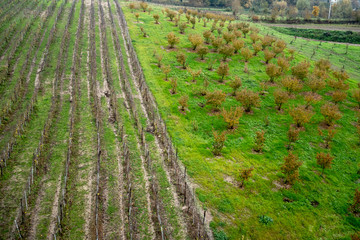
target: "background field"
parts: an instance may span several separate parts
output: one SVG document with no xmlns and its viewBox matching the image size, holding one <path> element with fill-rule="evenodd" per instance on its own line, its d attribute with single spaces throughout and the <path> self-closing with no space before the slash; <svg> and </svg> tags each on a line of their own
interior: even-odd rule
<svg viewBox="0 0 360 240">
<path fill-rule="evenodd" d="M 201 33 L 211 27 L 211 21 L 206 28 L 202 26 L 202 22 L 196 24 L 195 29 L 191 29 L 190 23 L 184 35 L 179 34 L 179 29 L 163 15 L 160 8 L 154 6 L 154 11 L 150 14 L 135 10 L 140 14 L 139 23 L 129 8 L 124 8 L 133 41 L 149 86 L 157 101 L 163 117 L 181 158 L 194 182 L 198 186 L 196 193 L 205 208 L 210 209 L 213 217 L 212 227 L 219 240 L 226 236 L 232 239 L 240 239 L 245 236 L 254 239 L 316 239 L 320 238 L 335 239 L 350 238 L 351 234 L 359 230 L 359 221 L 348 210 L 357 187 L 359 154 L 357 130 L 353 125 L 357 118 L 356 104 L 350 96 L 340 107 L 343 116 L 337 123 L 337 131 L 331 152 L 335 157 L 332 168 L 325 171 L 325 177 L 320 176 L 321 170 L 316 164 L 315 154 L 322 150 L 321 145 L 322 139 L 317 132 L 318 126 L 323 120 L 319 110 L 324 101 L 332 99 L 327 95 L 328 87 L 321 92 L 323 100 L 314 106 L 315 114 L 293 149 L 303 163 L 300 169 L 300 179 L 291 189 L 282 189 L 279 183 L 283 175 L 280 170 L 286 152 L 287 132 L 292 121 L 287 112 L 291 106 L 304 103 L 302 93 L 287 103 L 281 113 L 276 112 L 272 93 L 277 86 L 270 86 L 268 93 L 261 97 L 261 107 L 255 109 L 253 114 L 244 114 L 237 129 L 229 132 L 221 158 L 212 156 L 212 130 L 226 130 L 226 125 L 221 117 L 210 113 L 209 107 L 199 107 L 207 101 L 197 93 L 203 88 L 203 83 L 206 78 L 210 83 L 208 90 L 221 89 L 227 93 L 232 91 L 228 84 L 236 75 L 241 77 L 244 88 L 260 91 L 260 81 L 267 81 L 262 51 L 259 56 L 251 59 L 248 65 L 250 74 L 244 73 L 244 62 L 242 56 L 234 55 L 228 63 L 230 67 L 230 75 L 222 85 L 218 83 L 219 77 L 216 72 L 206 70 L 208 59 L 217 59 L 214 68 L 219 67 L 221 56 L 212 52 L 206 56 L 207 62 L 199 61 L 198 55 L 190 50 L 191 45 L 187 38 L 190 33 Z M 360 71 L 358 63 L 360 59 L 360 47 L 350 46 L 301 39 L 279 33 L 273 29 L 254 23 L 262 35 L 270 34 L 288 42 L 288 47 L 294 48 L 298 51 L 292 65 L 306 59 L 312 62 L 321 58 L 329 59 L 335 69 L 345 69 L 351 76 L 350 82 L 351 88 L 355 88 L 360 78 Z M 177 78 L 179 92 L 173 96 L 170 92 L 170 83 L 164 80 L 164 74 L 156 65 L 155 53 L 164 56 L 163 63 L 172 67 L 169 77 Z M 191 82 L 191 77 L 186 71 L 181 69 L 176 61 L 176 55 L 179 51 L 184 52 L 188 57 L 187 63 L 191 69 L 203 69 L 195 84 Z M 264 152 L 259 154 L 253 152 L 255 132 L 261 129 L 267 131 Z M 246 185 L 244 189 L 239 189 L 239 170 L 254 165 L 254 176 Z M 173 31 L 180 39 L 180 43 L 175 50 L 169 50 L 166 35 Z M 184 114 L 179 111 L 178 99 L 183 95 L 189 95 L 189 111 Z M 228 96 L 222 107 L 239 106 L 238 102 L 232 97 Z M 273 223 L 264 224 L 259 220 L 262 215 L 268 216 L 273 219 Z M 152 16 L 153 12 L 160 15 L 160 24 L 156 25 Z M 144 27 L 148 37 L 144 38 L 139 28 Z M 269 119 L 269 126 L 265 122 L 265 118 Z M 251 40 L 247 37 L 246 41 L 249 45 Z M 181 21 L 186 21 L 184 14 Z M 285 198 L 292 200 L 286 203 Z M 301 91 L 307 91 L 306 87 Z"/>
</svg>

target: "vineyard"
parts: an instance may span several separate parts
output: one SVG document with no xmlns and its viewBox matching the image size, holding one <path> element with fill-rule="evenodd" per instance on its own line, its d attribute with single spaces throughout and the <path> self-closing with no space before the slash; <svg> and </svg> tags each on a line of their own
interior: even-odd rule
<svg viewBox="0 0 360 240">
<path fill-rule="evenodd" d="M 250 24 L 219 13 L 205 13 L 182 8 L 116 0 L 3 0 L 0 6 L 0 239 L 288 239 L 307 238 L 348 239 L 356 237 L 360 228 L 359 156 L 360 132 L 360 47 L 326 43 L 294 38 L 258 24 Z"/>
</svg>

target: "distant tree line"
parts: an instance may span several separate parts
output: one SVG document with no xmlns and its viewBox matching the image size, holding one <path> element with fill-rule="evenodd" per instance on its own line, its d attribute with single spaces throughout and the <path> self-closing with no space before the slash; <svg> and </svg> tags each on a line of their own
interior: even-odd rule
<svg viewBox="0 0 360 240">
<path fill-rule="evenodd" d="M 190 6 L 215 7 L 227 8 L 227 10 L 232 11 L 234 15 L 236 14 L 240 14 L 245 11 L 255 14 L 264 15 L 268 15 L 275 19 L 279 17 L 285 17 L 288 19 L 294 19 L 298 17 L 301 17 L 305 19 L 318 18 L 329 18 L 327 17 L 338 19 L 352 19 L 360 21 L 360 4 L 359 0 L 192 0 L 148 0 L 148 2 L 154 2 Z M 329 15 L 330 1 L 331 1 L 331 11 Z"/>
</svg>

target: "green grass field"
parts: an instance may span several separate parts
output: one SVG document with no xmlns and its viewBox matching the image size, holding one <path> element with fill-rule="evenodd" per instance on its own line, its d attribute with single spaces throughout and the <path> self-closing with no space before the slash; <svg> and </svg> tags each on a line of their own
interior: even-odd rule
<svg viewBox="0 0 360 240">
<path fill-rule="evenodd" d="M 157 102 L 162 116 L 166 122 L 169 132 L 182 160 L 197 188 L 196 193 L 204 208 L 210 209 L 213 219 L 211 223 L 216 239 L 349 239 L 352 234 L 360 230 L 360 220 L 349 211 L 356 190 L 358 186 L 359 136 L 354 125 L 359 114 L 355 100 L 351 96 L 352 90 L 347 91 L 348 95 L 347 99 L 339 105 L 343 117 L 336 122 L 336 131 L 331 150 L 322 149 L 322 138 L 318 133 L 318 128 L 324 120 L 319 110 L 325 101 L 331 101 L 330 90 L 328 86 L 320 92 L 322 100 L 313 106 L 314 115 L 300 134 L 300 138 L 294 145 L 294 152 L 303 163 L 299 171 L 299 180 L 290 188 L 283 188 L 281 183 L 284 176 L 280 169 L 287 152 L 287 131 L 293 122 L 288 112 L 292 106 L 304 104 L 303 92 L 309 91 L 307 85 L 286 104 L 282 112 L 278 112 L 275 107 L 273 92 L 276 88 L 281 88 L 281 84 L 270 85 L 265 95 L 261 96 L 261 106 L 254 109 L 253 113 L 241 116 L 237 129 L 228 132 L 224 148 L 220 157 L 214 157 L 212 153 L 213 134 L 212 130 L 226 130 L 226 124 L 220 115 L 212 113 L 209 106 L 202 107 L 207 100 L 198 93 L 203 89 L 205 79 L 209 82 L 208 91 L 220 89 L 229 95 L 221 106 L 227 109 L 233 106 L 242 106 L 229 94 L 233 91 L 228 85 L 235 76 L 241 77 L 244 88 L 261 91 L 260 83 L 268 80 L 265 70 L 263 52 L 259 52 L 258 56 L 251 58 L 248 64 L 249 73 L 244 73 L 245 62 L 240 54 L 234 55 L 228 63 L 230 68 L 230 75 L 226 77 L 225 83 L 219 83 L 220 78 L 215 71 L 207 70 L 208 62 L 215 59 L 214 70 L 218 67 L 221 61 L 221 56 L 213 51 L 206 55 L 206 61 L 200 61 L 199 56 L 192 51 L 188 36 L 194 33 L 200 33 L 211 28 L 212 21 L 204 28 L 202 22 L 197 22 L 194 30 L 189 23 L 184 35 L 179 33 L 179 28 L 164 15 L 159 7 L 153 6 L 154 11 L 150 14 L 135 10 L 140 15 L 138 21 L 128 7 L 123 7 L 128 22 L 129 30 L 148 84 Z M 313 65 L 314 61 L 323 58 L 331 60 L 334 69 L 345 69 L 351 76 L 349 80 L 350 89 L 356 88 L 360 78 L 360 47 L 297 39 L 258 24 L 252 24 L 259 29 L 261 35 L 269 34 L 288 42 L 288 48 L 293 48 L 297 50 L 291 66 L 303 60 L 309 60 Z M 319 151 L 329 152 L 335 157 L 331 169 L 326 169 L 324 176 L 321 176 L 321 168 L 317 165 L 315 156 Z M 170 91 L 171 86 L 156 63 L 155 53 L 163 56 L 162 64 L 171 66 L 169 77 L 177 79 L 177 93 L 173 95 Z M 178 52 L 186 53 L 188 66 L 192 69 L 203 71 L 194 84 L 188 72 L 180 68 L 175 58 Z M 253 152 L 255 132 L 264 129 L 266 138 L 263 153 Z M 239 170 L 254 166 L 254 175 L 246 184 L 244 188 L 239 188 Z M 168 32 L 174 32 L 180 41 L 175 50 L 168 48 L 167 37 Z M 188 110 L 185 114 L 180 112 L 178 100 L 184 95 L 189 96 Z M 160 14 L 160 24 L 155 24 L 153 17 L 155 13 Z M 144 38 L 139 27 L 143 27 L 149 37 Z M 248 36 L 245 41 L 252 51 L 251 41 Z M 182 15 L 180 22 L 186 22 L 186 17 Z M 267 223 L 268 218 L 274 220 Z M 271 62 L 277 63 L 274 58 Z M 285 55 L 290 56 L 286 50 Z"/>
</svg>

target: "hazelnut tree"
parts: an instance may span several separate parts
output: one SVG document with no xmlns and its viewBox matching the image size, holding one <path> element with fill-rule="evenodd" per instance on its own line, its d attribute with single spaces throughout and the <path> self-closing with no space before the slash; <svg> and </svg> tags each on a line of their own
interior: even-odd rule
<svg viewBox="0 0 360 240">
<path fill-rule="evenodd" d="M 296 106 L 298 107 L 294 107 L 291 109 L 289 111 L 290 116 L 292 117 L 295 123 L 298 128 L 303 126 L 310 121 L 313 115 L 313 112 L 308 109 L 305 108 L 305 106 Z"/>
<path fill-rule="evenodd" d="M 250 90 L 246 89 L 242 89 L 242 90 L 236 93 L 236 100 L 240 102 L 244 107 L 246 112 L 248 113 L 251 112 L 252 107 L 256 107 L 260 106 L 260 99 L 259 94 Z"/>
<path fill-rule="evenodd" d="M 186 69 L 187 63 L 186 65 L 186 61 L 187 57 L 184 53 L 180 52 L 176 55 L 177 62 L 182 65 L 183 69 Z"/>
<path fill-rule="evenodd" d="M 225 76 L 229 75 L 229 68 L 228 64 L 221 62 L 217 70 L 217 74 L 221 77 L 220 82 L 223 82 L 225 77 Z"/>
<path fill-rule="evenodd" d="M 338 108 L 338 106 L 332 103 L 328 102 L 326 102 L 321 108 L 321 113 L 324 117 L 324 122 L 325 120 L 326 125 L 331 126 L 333 125 L 333 122 L 341 118 L 342 117 L 341 113 Z"/>
<path fill-rule="evenodd" d="M 330 169 L 331 167 L 332 162 L 334 158 L 335 157 L 331 156 L 328 152 L 327 154 L 323 152 L 320 152 L 316 154 L 317 164 L 321 166 L 322 170 L 322 175 L 324 174 L 324 170 L 326 169 Z"/>
<path fill-rule="evenodd" d="M 197 34 L 190 34 L 188 38 L 192 45 L 192 49 L 195 50 L 196 50 L 196 49 L 199 45 L 203 44 L 203 37 L 202 39 L 201 35 Z"/>
<path fill-rule="evenodd" d="M 233 89 L 233 94 L 231 95 L 235 96 L 236 95 L 236 91 L 242 86 L 242 82 L 240 77 L 239 76 L 235 76 L 235 79 L 234 80 L 230 82 L 229 86 Z"/>
<path fill-rule="evenodd" d="M 179 102 L 179 103 L 181 107 L 180 109 L 182 112 L 186 112 L 186 108 L 188 107 L 188 101 L 189 97 L 186 95 L 184 95 L 180 97 Z"/>
<path fill-rule="evenodd" d="M 297 179 L 298 179 L 299 175 L 299 169 L 302 164 L 302 162 L 298 160 L 298 157 L 291 152 L 290 151 L 288 155 L 284 157 L 284 163 L 281 168 L 282 171 L 285 175 L 285 183 L 292 184 L 294 184 Z"/>
<path fill-rule="evenodd" d="M 168 32 L 167 39 L 170 46 L 170 48 L 174 48 L 174 46 L 180 42 L 180 39 L 174 34 L 176 33 L 171 32 L 169 34 Z"/>
<path fill-rule="evenodd" d="M 273 92 L 275 104 L 277 105 L 277 109 L 280 111 L 283 104 L 284 104 L 289 100 L 289 96 L 287 92 L 283 90 L 279 89 L 277 89 Z"/>
<path fill-rule="evenodd" d="M 226 99 L 226 94 L 221 90 L 216 90 L 213 92 L 208 92 L 205 97 L 207 101 L 206 100 L 206 104 L 211 105 L 213 111 L 218 111 L 221 105 Z"/>
<path fill-rule="evenodd" d="M 245 181 L 248 181 L 249 178 L 253 176 L 252 171 L 255 169 L 252 167 L 249 168 L 240 170 L 240 176 L 241 182 L 239 186 L 240 188 L 244 187 Z"/>
<path fill-rule="evenodd" d="M 226 110 L 223 108 L 221 112 L 221 116 L 225 119 L 224 120 L 227 124 L 227 128 L 230 129 L 234 129 L 237 125 L 239 121 L 239 119 L 243 114 L 243 109 L 239 107 L 235 107 L 237 108 L 230 108 L 230 110 Z"/>
<path fill-rule="evenodd" d="M 221 155 L 221 151 L 223 148 L 225 144 L 226 138 L 226 131 L 221 132 L 215 131 L 213 130 L 214 141 L 213 144 L 213 153 L 215 156 L 219 156 Z"/>
</svg>

